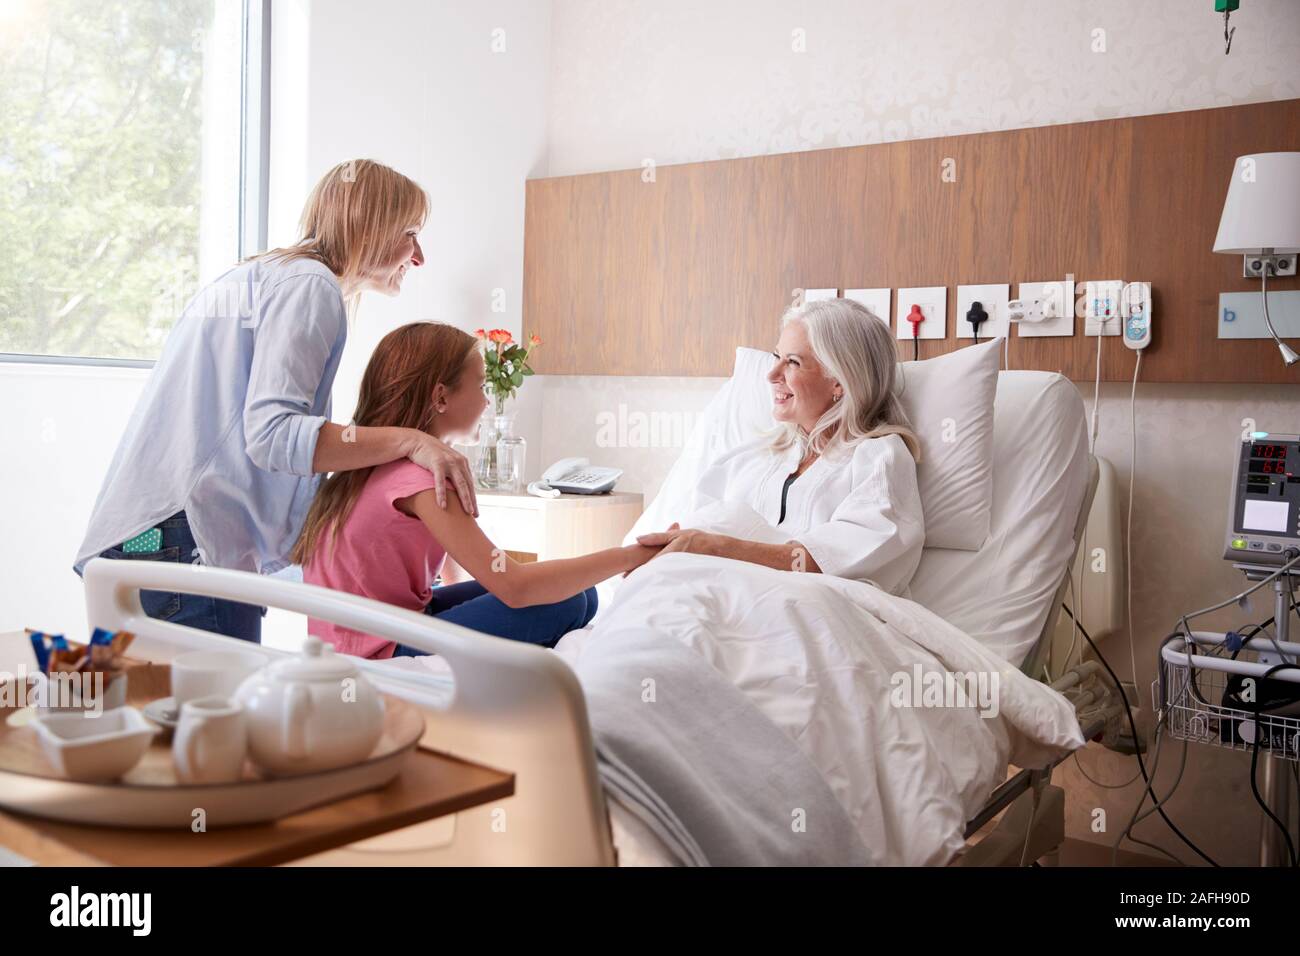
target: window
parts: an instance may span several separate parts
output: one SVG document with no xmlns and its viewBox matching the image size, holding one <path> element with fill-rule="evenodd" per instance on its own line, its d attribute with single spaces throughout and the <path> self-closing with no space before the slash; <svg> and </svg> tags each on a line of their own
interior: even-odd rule
<svg viewBox="0 0 1300 956">
<path fill-rule="evenodd" d="M 155 358 L 183 306 L 201 285 L 265 244 L 268 0 L 0 0 L 0 347 L 0 359 L 145 365 Z"/>
</svg>

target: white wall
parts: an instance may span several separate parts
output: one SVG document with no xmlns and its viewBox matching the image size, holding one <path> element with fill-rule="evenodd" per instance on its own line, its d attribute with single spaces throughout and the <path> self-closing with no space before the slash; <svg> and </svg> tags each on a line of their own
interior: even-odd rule
<svg viewBox="0 0 1300 956">
<path fill-rule="evenodd" d="M 558 0 L 554 3 L 550 143 L 552 176 L 639 166 L 645 157 L 666 164 L 1156 113 L 1300 96 L 1300 5 L 1291 0 L 1252 0 L 1231 18 L 1236 29 L 1231 56 L 1223 53 L 1222 19 L 1200 0 L 978 0 L 828 0 L 794 4 L 781 0 L 655 0 L 615 4 L 599 0 Z M 1105 52 L 1093 52 L 1094 30 L 1104 30 Z M 794 49 L 797 29 L 803 31 L 804 53 Z"/>
<path fill-rule="evenodd" d="M 71 569 L 100 483 L 123 428 L 147 378 L 148 370 L 0 364 L 0 503 L 0 525 L 6 545 L 0 549 L 0 633 L 28 627 L 73 635 L 85 634 L 85 615 L 80 580 Z M 159 457 L 165 459 L 166 449 L 159 449 Z"/>
<path fill-rule="evenodd" d="M 344 0 L 299 1 L 275 8 L 276 55 L 293 65 L 273 78 L 272 130 L 273 174 L 272 244 L 293 240 L 302 201 L 317 178 L 337 162 L 363 157 L 385 162 L 419 182 L 429 194 L 432 212 L 420 239 L 428 263 L 408 273 L 401 296 L 390 300 L 374 294 L 365 298 L 347 348 L 335 393 L 335 418 L 347 419 L 363 369 L 375 343 L 390 329 L 410 321 L 436 319 L 470 330 L 486 326 L 510 328 L 518 337 L 521 319 L 524 181 L 545 173 L 546 102 L 550 56 L 550 4 L 519 0 L 465 3 L 398 0 L 361 6 Z M 492 312 L 495 289 L 504 289 L 504 312 Z M 504 41 L 504 52 L 493 52 L 494 41 Z"/>
<path fill-rule="evenodd" d="M 400 297 L 365 296 L 352 329 L 335 385 L 333 418 L 349 420 L 365 366 L 379 338 L 399 325 L 418 320 L 442 320 L 469 331 L 482 327 L 503 327 L 520 336 L 523 263 L 524 182 L 544 173 L 550 4 L 520 0 L 462 3 L 397 0 L 363 6 L 341 0 L 290 0 L 273 6 L 271 246 L 294 241 L 302 204 L 314 182 L 331 166 L 356 157 L 383 162 L 416 180 L 428 192 L 432 212 L 420 237 L 427 264 L 407 273 Z M 272 611 L 263 640 L 283 644 L 306 632 L 302 618 Z M 524 405 L 519 424 L 527 433 L 539 433 L 536 405 Z"/>
</svg>

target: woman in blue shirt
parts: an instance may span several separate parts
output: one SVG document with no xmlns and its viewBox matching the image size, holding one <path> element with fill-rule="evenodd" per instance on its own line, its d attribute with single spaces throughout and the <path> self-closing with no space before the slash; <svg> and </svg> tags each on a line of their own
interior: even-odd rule
<svg viewBox="0 0 1300 956">
<path fill-rule="evenodd" d="M 348 331 L 348 320 L 363 290 L 397 296 L 406 270 L 425 261 L 417 237 L 429 210 L 426 194 L 414 181 L 374 161 L 357 160 L 335 166 L 315 187 L 303 211 L 301 240 L 237 265 L 200 292 L 187 306 L 171 332 L 108 469 L 74 565 L 78 574 L 92 557 L 195 563 L 270 574 L 285 567 L 323 473 L 358 469 L 407 458 L 434 473 L 438 503 L 445 506 L 448 484 L 470 514 L 478 514 L 471 471 L 466 458 L 421 430 L 401 428 L 342 426 L 330 422 L 331 391 Z M 260 643 L 262 608 L 199 596 L 142 591 L 142 605 L 149 616 Z"/>
</svg>

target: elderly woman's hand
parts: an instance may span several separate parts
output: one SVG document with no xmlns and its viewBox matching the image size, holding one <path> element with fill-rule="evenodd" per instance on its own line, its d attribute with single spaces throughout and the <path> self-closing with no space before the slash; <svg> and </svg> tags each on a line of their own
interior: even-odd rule
<svg viewBox="0 0 1300 956">
<path fill-rule="evenodd" d="M 662 547 L 670 542 L 679 531 L 679 524 L 675 522 L 665 531 L 638 535 L 637 540 L 638 544 L 653 547 Z"/>
<path fill-rule="evenodd" d="M 660 547 L 659 554 L 678 552 L 701 554 L 719 554 L 722 536 L 697 529 L 680 529 L 679 524 L 675 523 L 666 531 L 637 536 L 637 540 L 640 545 Z"/>
</svg>

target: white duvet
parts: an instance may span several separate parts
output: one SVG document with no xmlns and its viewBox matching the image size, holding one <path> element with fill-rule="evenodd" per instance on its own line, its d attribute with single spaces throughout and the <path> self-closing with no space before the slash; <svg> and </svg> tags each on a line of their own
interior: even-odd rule
<svg viewBox="0 0 1300 956">
<path fill-rule="evenodd" d="M 823 575 L 786 572 L 719 558 L 673 553 L 655 559 L 626 579 L 594 629 L 569 635 L 556 649 L 581 673 L 583 651 L 626 630 L 651 631 L 683 643 L 698 655 L 700 667 L 712 667 L 727 678 L 811 760 L 862 838 L 872 863 L 888 865 L 935 865 L 947 863 L 963 846 L 965 825 L 1005 778 L 1007 765 L 1038 767 L 1084 744 L 1072 707 L 1062 696 L 1030 678 L 924 607 L 869 585 Z"/>
</svg>

